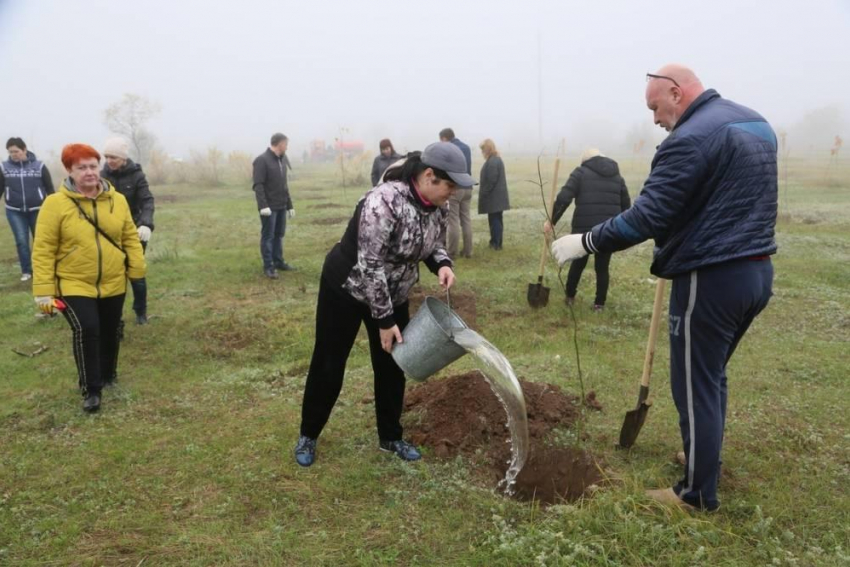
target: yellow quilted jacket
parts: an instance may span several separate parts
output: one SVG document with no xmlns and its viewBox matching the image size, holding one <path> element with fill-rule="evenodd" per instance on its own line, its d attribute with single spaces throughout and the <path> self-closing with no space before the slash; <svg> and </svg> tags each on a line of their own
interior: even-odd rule
<svg viewBox="0 0 850 567">
<path fill-rule="evenodd" d="M 143 250 L 126 199 L 107 182 L 102 180 L 103 189 L 96 198 L 90 199 L 68 188 L 69 181 L 65 180 L 58 191 L 45 199 L 37 219 L 32 256 L 33 268 L 33 295 L 38 296 L 80 296 L 96 298 L 116 296 L 126 292 L 126 280 L 144 278 L 146 271 Z M 128 265 L 125 268 L 125 254 L 106 239 L 88 222 L 75 205 L 75 200 L 89 217 L 127 253 Z"/>
</svg>

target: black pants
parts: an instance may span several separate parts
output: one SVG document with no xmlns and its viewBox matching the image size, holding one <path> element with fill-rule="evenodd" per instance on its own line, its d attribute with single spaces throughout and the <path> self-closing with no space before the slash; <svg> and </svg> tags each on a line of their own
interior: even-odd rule
<svg viewBox="0 0 850 567">
<path fill-rule="evenodd" d="M 141 278 L 130 282 L 133 293 L 133 310 L 138 315 L 146 315 L 147 311 L 147 287 L 145 278 Z M 146 250 L 147 242 L 141 242 L 143 250 L 143 254 Z"/>
<path fill-rule="evenodd" d="M 306 383 L 302 407 L 301 434 L 316 439 L 327 422 L 341 390 L 347 361 L 361 324 L 365 323 L 369 340 L 374 379 L 375 407 L 379 439 L 393 441 L 402 439 L 402 427 L 400 422 L 405 388 L 405 375 L 388 353 L 381 348 L 378 323 L 371 316 L 369 307 L 356 301 L 343 291 L 333 288 L 323 277 L 320 284 L 317 308 L 315 345 Z M 399 328 L 403 330 L 409 320 L 408 302 L 394 308 L 394 316 Z"/>
<path fill-rule="evenodd" d="M 68 306 L 63 313 L 72 330 L 72 344 L 74 357 L 77 368 L 80 388 L 83 396 L 100 393 L 104 384 L 115 380 L 119 350 L 118 329 L 122 314 L 125 294 L 99 299 L 79 296 L 61 296 L 62 301 Z"/>
<path fill-rule="evenodd" d="M 503 212 L 488 213 L 488 221 L 490 232 L 490 241 L 489 243 L 491 247 L 498 250 L 502 248 L 503 242 Z"/>
<path fill-rule="evenodd" d="M 610 252 L 605 254 L 594 254 L 594 264 L 596 275 L 596 293 L 595 304 L 601 306 L 605 305 L 609 284 L 609 267 L 611 256 Z M 589 256 L 572 261 L 569 269 L 566 287 L 566 293 L 568 297 L 575 297 L 581 276 L 588 262 Z"/>
</svg>

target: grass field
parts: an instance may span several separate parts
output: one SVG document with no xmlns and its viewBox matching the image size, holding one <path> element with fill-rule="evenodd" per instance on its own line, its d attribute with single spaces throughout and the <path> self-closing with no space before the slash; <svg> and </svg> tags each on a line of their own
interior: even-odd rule
<svg viewBox="0 0 850 567">
<path fill-rule="evenodd" d="M 624 413 L 635 404 L 654 289 L 648 270 L 652 248 L 649 242 L 614 256 L 608 306 L 603 314 L 591 312 L 593 273 L 585 272 L 576 309 L 584 378 L 606 409 L 588 414 L 582 440 L 573 431 L 558 431 L 553 443 L 581 443 L 615 476 L 609 486 L 583 501 L 544 508 L 498 495 L 461 459 L 441 463 L 426 451 L 424 461 L 410 465 L 377 450 L 373 405 L 360 402 L 373 388 L 365 332 L 352 352 L 342 396 L 319 443 L 319 460 L 311 469 L 299 469 L 290 454 L 298 433 L 301 395 L 312 345 L 315 302 L 323 256 L 340 236 L 363 187 L 342 189 L 332 168 L 301 166 L 291 184 L 297 212 L 285 241 L 286 259 L 300 268 L 276 281 L 263 279 L 258 249 L 259 223 L 249 184 L 156 187 L 156 231 L 148 250 L 150 326 L 135 327 L 127 301 L 128 326 L 119 364 L 119 386 L 106 391 L 102 413 L 90 417 L 81 412 L 67 324 L 61 318 L 37 320 L 29 286 L 20 283 L 13 240 L 4 217 L 0 232 L 0 565 L 799 565 L 850 565 L 850 388 L 850 163 L 845 163 L 826 174 L 822 163 L 793 160 L 782 188 L 774 299 L 754 324 L 729 367 L 730 399 L 718 513 L 692 515 L 660 508 L 641 495 L 644 488 L 670 485 L 679 473 L 671 458 L 680 447 L 676 413 L 669 392 L 666 342 L 661 339 L 652 388 L 655 402 L 636 446 L 627 453 L 614 448 Z M 535 281 L 543 216 L 538 188 L 525 181 L 536 176 L 534 158 L 506 157 L 513 210 L 505 215 L 506 243 L 501 253 L 487 249 L 486 216 L 474 217 L 475 257 L 457 262 L 458 289 L 476 294 L 480 332 L 504 352 L 521 377 L 579 391 L 568 314 L 552 270 L 547 276 L 553 299 L 545 310 L 530 311 L 525 300 L 526 284 Z M 648 159 L 620 162 L 634 196 L 647 172 Z M 471 370 L 470 361 L 462 358 L 443 375 Z M 31 358 L 12 353 L 36 351 L 39 342 L 50 350 Z M 435 289 L 436 279 L 424 270 L 423 286 Z M 562 182 L 577 160 L 561 168 Z"/>
</svg>

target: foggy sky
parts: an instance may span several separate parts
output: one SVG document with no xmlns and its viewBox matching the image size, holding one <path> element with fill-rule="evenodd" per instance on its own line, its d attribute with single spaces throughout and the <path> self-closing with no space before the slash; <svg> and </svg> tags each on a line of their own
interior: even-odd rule
<svg viewBox="0 0 850 567">
<path fill-rule="evenodd" d="M 63 144 L 80 140 L 101 147 L 108 133 L 103 125 L 103 110 L 126 93 L 142 94 L 162 104 L 162 114 L 150 125 L 165 150 L 174 156 L 215 145 L 224 150 L 262 151 L 275 130 L 289 135 L 291 152 L 300 152 L 312 138 L 333 139 L 344 126 L 347 138 L 364 140 L 375 153 L 378 139 L 390 136 L 398 149 L 420 149 L 448 125 L 470 145 L 491 136 L 503 150 L 552 151 L 563 136 L 571 149 L 591 144 L 615 154 L 632 130 L 663 138 L 644 103 L 645 73 L 673 61 L 692 66 L 706 86 L 763 114 L 776 129 L 794 127 L 807 112 L 829 106 L 839 107 L 841 119 L 834 132 L 824 132 L 827 144 L 850 120 L 850 1 L 725 0 L 703 1 L 504 1 L 422 0 L 415 2 L 241 0 L 237 2 L 158 0 L 0 0 L 0 108 L 0 139 L 21 135 L 35 152 L 58 151 Z M 538 34 L 542 53 L 542 147 L 538 139 Z"/>
</svg>

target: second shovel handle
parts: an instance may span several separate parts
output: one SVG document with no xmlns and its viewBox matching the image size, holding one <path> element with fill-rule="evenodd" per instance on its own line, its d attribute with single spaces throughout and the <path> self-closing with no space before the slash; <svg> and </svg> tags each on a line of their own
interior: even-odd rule
<svg viewBox="0 0 850 567">
<path fill-rule="evenodd" d="M 554 231 L 554 223 L 552 223 L 552 217 L 554 213 L 554 204 L 557 187 L 560 164 L 560 157 L 555 160 L 554 172 L 550 192 L 550 204 L 547 210 L 547 220 L 552 226 Z M 547 236 L 544 233 L 544 240 L 543 249 L 541 255 L 540 264 L 538 273 L 540 278 L 542 278 L 548 253 L 549 244 Z M 546 204 L 544 202 L 544 208 L 546 208 Z"/>
<path fill-rule="evenodd" d="M 666 280 L 658 277 L 656 288 L 649 334 L 640 386 L 648 388 L 652 371 L 657 339 L 658 331 L 660 324 L 662 308 L 665 290 L 665 284 Z"/>
</svg>

